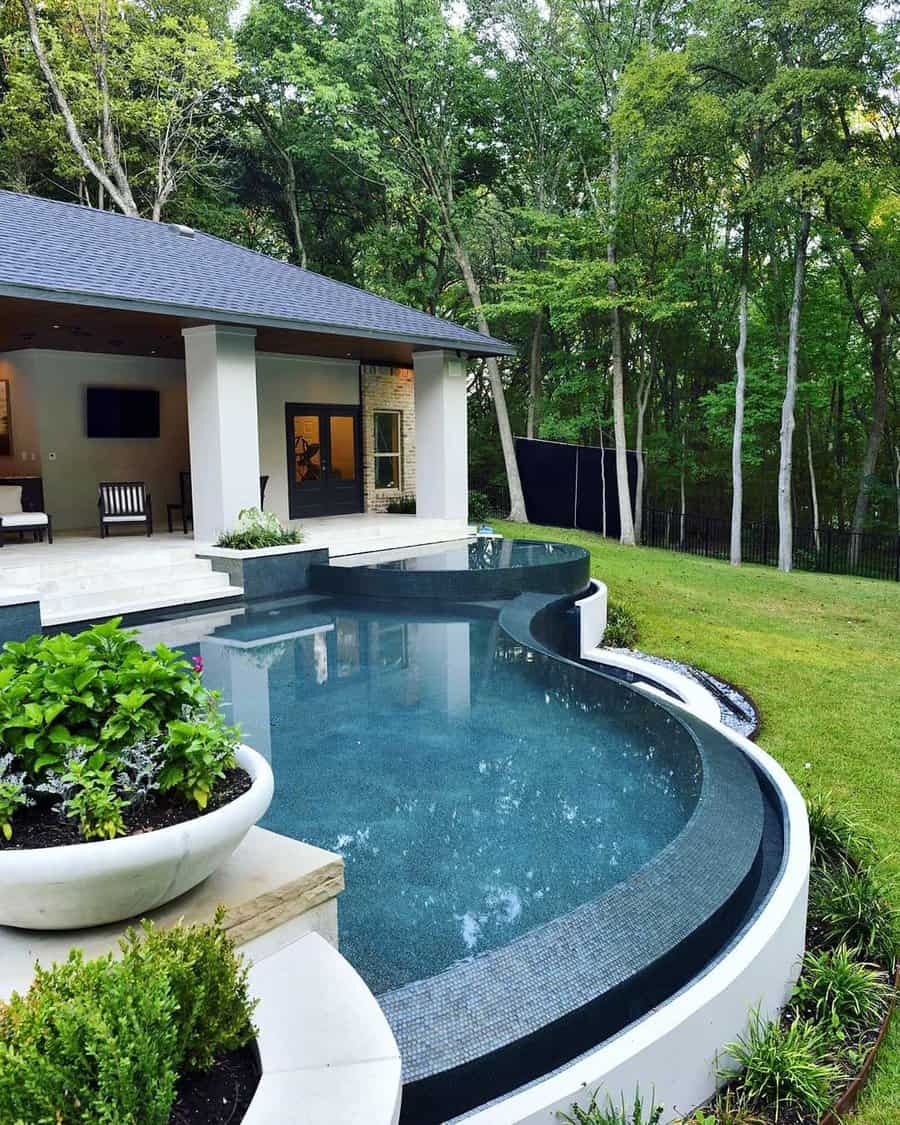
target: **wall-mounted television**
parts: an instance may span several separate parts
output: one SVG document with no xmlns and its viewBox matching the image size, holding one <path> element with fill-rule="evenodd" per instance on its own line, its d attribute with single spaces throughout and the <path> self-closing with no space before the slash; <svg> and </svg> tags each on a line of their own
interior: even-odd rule
<svg viewBox="0 0 900 1125">
<path fill-rule="evenodd" d="M 86 428 L 88 438 L 158 438 L 160 434 L 160 396 L 157 390 L 104 386 L 87 386 L 86 391 Z"/>
</svg>

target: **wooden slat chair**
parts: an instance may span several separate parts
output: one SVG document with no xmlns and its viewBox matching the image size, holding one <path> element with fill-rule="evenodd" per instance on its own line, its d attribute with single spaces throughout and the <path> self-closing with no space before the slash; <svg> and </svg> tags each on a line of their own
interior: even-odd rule
<svg viewBox="0 0 900 1125">
<path fill-rule="evenodd" d="M 189 471 L 182 471 L 179 476 L 180 503 L 167 503 L 167 520 L 169 533 L 173 532 L 173 513 L 180 511 L 182 515 L 182 529 L 184 534 L 188 534 L 188 521 L 193 522 L 191 475 Z M 260 475 L 260 509 L 264 508 L 265 494 L 270 475 Z"/>
<path fill-rule="evenodd" d="M 173 532 L 173 513 L 180 510 L 183 533 L 187 535 L 188 531 L 188 521 L 193 521 L 191 479 L 189 471 L 180 471 L 179 476 L 180 503 L 167 503 L 167 523 L 169 532 Z"/>
<path fill-rule="evenodd" d="M 98 487 L 98 501 L 99 521 L 101 538 L 107 537 L 111 527 L 125 525 L 144 524 L 148 538 L 152 535 L 153 529 L 151 497 L 146 491 L 143 482 L 101 482 Z"/>
</svg>

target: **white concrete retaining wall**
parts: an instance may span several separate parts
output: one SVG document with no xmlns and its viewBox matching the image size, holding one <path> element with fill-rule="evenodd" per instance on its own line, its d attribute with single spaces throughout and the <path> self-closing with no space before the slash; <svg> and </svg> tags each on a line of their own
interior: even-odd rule
<svg viewBox="0 0 900 1125">
<path fill-rule="evenodd" d="M 597 1089 L 603 1102 L 608 1095 L 617 1103 L 623 1094 L 628 1102 L 638 1088 L 647 1102 L 652 1096 L 664 1106 L 663 1125 L 677 1119 L 707 1099 L 717 1087 L 717 1070 L 726 1062 L 721 1049 L 746 1032 L 751 1013 L 758 1009 L 763 1018 L 774 1017 L 787 1001 L 797 977 L 804 951 L 810 853 L 805 801 L 786 773 L 769 755 L 744 738 L 719 725 L 719 729 L 769 776 L 784 802 L 786 813 L 786 858 L 780 877 L 763 909 L 734 948 L 676 996 L 603 1045 L 560 1070 L 502 1100 L 465 1116 L 466 1122 L 482 1125 L 552 1125 L 560 1111 L 569 1112 L 573 1103 L 586 1106 Z M 631 664 L 649 677 L 661 679 L 658 666 L 632 658 Z M 686 677 L 670 672 L 668 684 L 695 687 Z M 653 689 L 637 686 L 648 695 L 656 694 Z"/>
</svg>

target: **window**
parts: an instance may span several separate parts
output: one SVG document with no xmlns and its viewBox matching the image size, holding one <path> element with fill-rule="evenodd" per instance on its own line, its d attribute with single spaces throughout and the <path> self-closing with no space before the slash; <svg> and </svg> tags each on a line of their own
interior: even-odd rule
<svg viewBox="0 0 900 1125">
<path fill-rule="evenodd" d="M 401 413 L 397 411 L 375 411 L 374 419 L 375 489 L 401 489 L 401 448 L 400 444 L 401 422 Z"/>
</svg>

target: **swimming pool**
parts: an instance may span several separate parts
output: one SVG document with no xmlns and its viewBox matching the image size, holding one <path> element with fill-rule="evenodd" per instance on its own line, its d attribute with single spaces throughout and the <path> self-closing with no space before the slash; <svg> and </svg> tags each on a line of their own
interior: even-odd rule
<svg viewBox="0 0 900 1125">
<path fill-rule="evenodd" d="M 537 667 L 526 649 L 503 638 L 493 615 L 412 616 L 408 611 L 368 610 L 358 604 L 326 600 L 315 605 L 278 609 L 265 617 L 273 640 L 254 634 L 252 647 L 239 646 L 253 625 L 238 623 L 215 638 L 228 653 L 229 675 L 217 683 L 210 641 L 189 652 L 204 657 L 207 681 L 223 690 L 225 708 L 241 708 L 258 685 L 260 664 L 267 667 L 271 759 L 277 792 L 262 826 L 340 853 L 345 858 L 347 887 L 341 899 L 341 948 L 376 994 L 434 975 L 462 959 L 495 948 L 601 894 L 657 855 L 685 825 L 699 797 L 700 757 L 688 732 L 657 706 L 598 677 L 587 694 L 561 669 Z"/>
<path fill-rule="evenodd" d="M 534 638 L 530 623 L 555 612 L 555 595 L 530 594 L 497 602 L 352 597 L 312 593 L 286 601 L 249 603 L 184 651 L 202 657 L 205 677 L 250 744 L 272 760 L 276 795 L 262 826 L 343 854 L 347 881 L 339 906 L 341 950 L 377 995 L 400 1046 L 404 1072 L 403 1121 L 440 1122 L 524 1085 L 603 1041 L 675 993 L 716 956 L 760 902 L 781 859 L 778 819 L 751 765 L 721 733 L 609 675 L 560 657 Z M 416 566 L 379 569 L 415 582 Z"/>
</svg>

